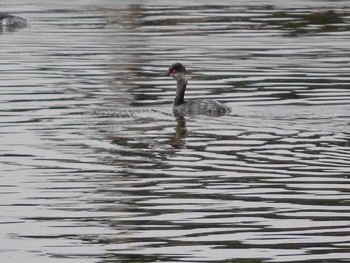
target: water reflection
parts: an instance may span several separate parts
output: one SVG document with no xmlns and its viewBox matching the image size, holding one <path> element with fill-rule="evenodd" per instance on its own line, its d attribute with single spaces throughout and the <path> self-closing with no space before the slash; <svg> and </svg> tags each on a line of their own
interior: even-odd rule
<svg viewBox="0 0 350 263">
<path fill-rule="evenodd" d="M 174 135 L 167 143 L 173 147 L 176 148 L 183 148 L 185 144 L 184 139 L 187 135 L 186 120 L 184 116 L 180 116 L 176 118 L 177 125 L 176 126 L 176 131 Z"/>
<path fill-rule="evenodd" d="M 345 22 L 343 18 L 344 17 L 348 16 L 347 12 L 328 10 L 328 11 L 315 12 L 311 13 L 293 13 L 277 12 L 273 14 L 273 17 L 287 19 L 281 23 L 281 26 L 291 32 L 288 34 L 291 36 L 296 36 L 302 34 L 315 34 L 325 32 L 343 32 L 349 30 L 349 26 Z"/>
<path fill-rule="evenodd" d="M 335 109 L 309 108 L 307 112 L 297 107 L 261 109 L 252 107 L 235 107 L 235 115 L 216 118 L 207 116 L 179 118 L 171 117 L 153 123 L 143 118 L 123 123 L 123 127 L 117 127 L 117 119 L 108 133 L 126 136 L 116 142 L 116 148 L 111 147 L 104 163 L 121 168 L 118 172 L 107 174 L 93 184 L 99 185 L 88 201 L 95 213 L 102 212 L 106 215 L 88 221 L 108 226 L 119 234 L 92 235 L 85 238 L 90 243 L 103 244 L 109 252 L 107 259 L 133 260 L 137 259 L 197 261 L 206 258 L 221 260 L 250 258 L 262 263 L 267 256 L 276 261 L 285 260 L 292 262 L 325 257 L 343 258 L 348 249 L 340 245 L 334 254 L 329 243 L 339 244 L 346 242 L 347 236 L 340 234 L 347 229 L 348 210 L 344 202 L 348 186 L 348 169 L 346 149 L 350 134 L 345 130 L 349 119 L 342 114 L 342 107 Z M 322 109 L 323 119 L 316 118 Z M 309 254 L 318 251 L 317 256 Z M 337 126 L 330 125 L 330 120 Z"/>
<path fill-rule="evenodd" d="M 347 262 L 349 253 L 348 239 L 349 211 L 349 106 L 348 8 L 342 1 L 328 2 L 305 1 L 296 8 L 295 3 L 270 2 L 200 3 L 179 2 L 160 5 L 155 1 L 139 4 L 87 0 L 82 3 L 44 3 L 15 6 L 31 9 L 22 15 L 31 21 L 31 28 L 0 36 L 0 83 L 1 205 L 0 258 L 6 261 L 68 262 L 229 262 Z M 156 75 L 175 61 L 184 61 L 193 78 L 186 94 L 187 98 L 208 98 L 223 101 L 232 107 L 232 113 L 224 116 L 173 116 L 172 103 L 175 93 L 174 82 Z"/>
</svg>

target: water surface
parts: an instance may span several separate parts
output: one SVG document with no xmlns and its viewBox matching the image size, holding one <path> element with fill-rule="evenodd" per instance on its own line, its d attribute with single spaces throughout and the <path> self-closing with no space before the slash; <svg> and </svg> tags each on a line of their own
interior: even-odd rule
<svg viewBox="0 0 350 263">
<path fill-rule="evenodd" d="M 110 1 L 57 2 L 37 0 L 30 4 L 17 0 L 1 7 L 5 11 L 27 18 L 31 24 L 30 28 L 0 34 L 0 163 L 1 260 L 8 262 L 309 262 L 349 262 L 350 89 L 349 29 L 350 9 L 345 1 L 247 1 L 188 2 L 150 1 L 146 3 Z M 171 108 L 175 90 L 174 80 L 158 76 L 176 61 L 184 62 L 191 75 L 186 98 L 217 98 L 232 107 L 232 114 L 223 117 L 200 116 L 174 117 Z"/>
</svg>

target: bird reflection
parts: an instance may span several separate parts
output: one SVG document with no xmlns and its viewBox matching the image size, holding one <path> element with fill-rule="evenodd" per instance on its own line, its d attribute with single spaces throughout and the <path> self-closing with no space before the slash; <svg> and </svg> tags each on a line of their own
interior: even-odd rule
<svg viewBox="0 0 350 263">
<path fill-rule="evenodd" d="M 175 148 L 183 148 L 185 143 L 183 139 L 187 137 L 188 131 L 187 133 L 186 120 L 184 116 L 177 116 L 176 119 L 177 124 L 175 130 L 176 131 L 173 137 L 172 137 L 166 142 L 170 145 Z"/>
</svg>

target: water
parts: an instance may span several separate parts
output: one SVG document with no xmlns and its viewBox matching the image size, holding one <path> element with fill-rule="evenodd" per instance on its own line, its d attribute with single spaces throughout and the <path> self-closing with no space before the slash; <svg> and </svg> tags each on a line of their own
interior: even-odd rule
<svg viewBox="0 0 350 263">
<path fill-rule="evenodd" d="M 0 149 L 1 171 L 0 197 L 1 228 L 0 259 L 5 262 L 261 262 L 349 262 L 350 110 L 349 8 L 346 1 L 243 1 L 191 2 L 150 1 L 146 3 L 117 1 L 60 1 L 35 1 L 30 4 L 17 0 L 2 6 L 3 10 L 27 18 L 31 28 L 0 34 Z M 191 75 L 186 98 L 217 98 L 233 108 L 232 114 L 220 117 L 200 116 L 173 117 L 171 109 L 175 88 L 174 80 L 158 76 L 176 61 L 183 62 Z"/>
</svg>

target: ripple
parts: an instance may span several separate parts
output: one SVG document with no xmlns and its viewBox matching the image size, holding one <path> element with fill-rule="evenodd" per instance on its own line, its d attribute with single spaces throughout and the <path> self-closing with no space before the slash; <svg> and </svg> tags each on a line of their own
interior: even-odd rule
<svg viewBox="0 0 350 263">
<path fill-rule="evenodd" d="M 279 1 L 238 1 L 234 3 L 201 1 L 193 3 L 187 1 L 131 3 L 85 1 L 84 6 L 79 3 L 36 3 L 25 5 L 19 1 L 12 11 L 30 20 L 31 27 L 13 32 L 0 32 L 0 98 L 1 226 L 1 259 L 17 261 L 59 262 L 189 262 L 236 261 L 273 262 L 344 262 L 348 259 L 349 207 L 349 99 L 349 9 L 344 1 L 301 1 L 290 3 Z M 191 74 L 186 98 L 211 98 L 223 101 L 232 107 L 232 114 L 223 117 L 191 116 L 176 119 L 172 113 L 172 102 L 175 95 L 174 80 L 158 76 L 174 61 L 182 61 Z"/>
</svg>

